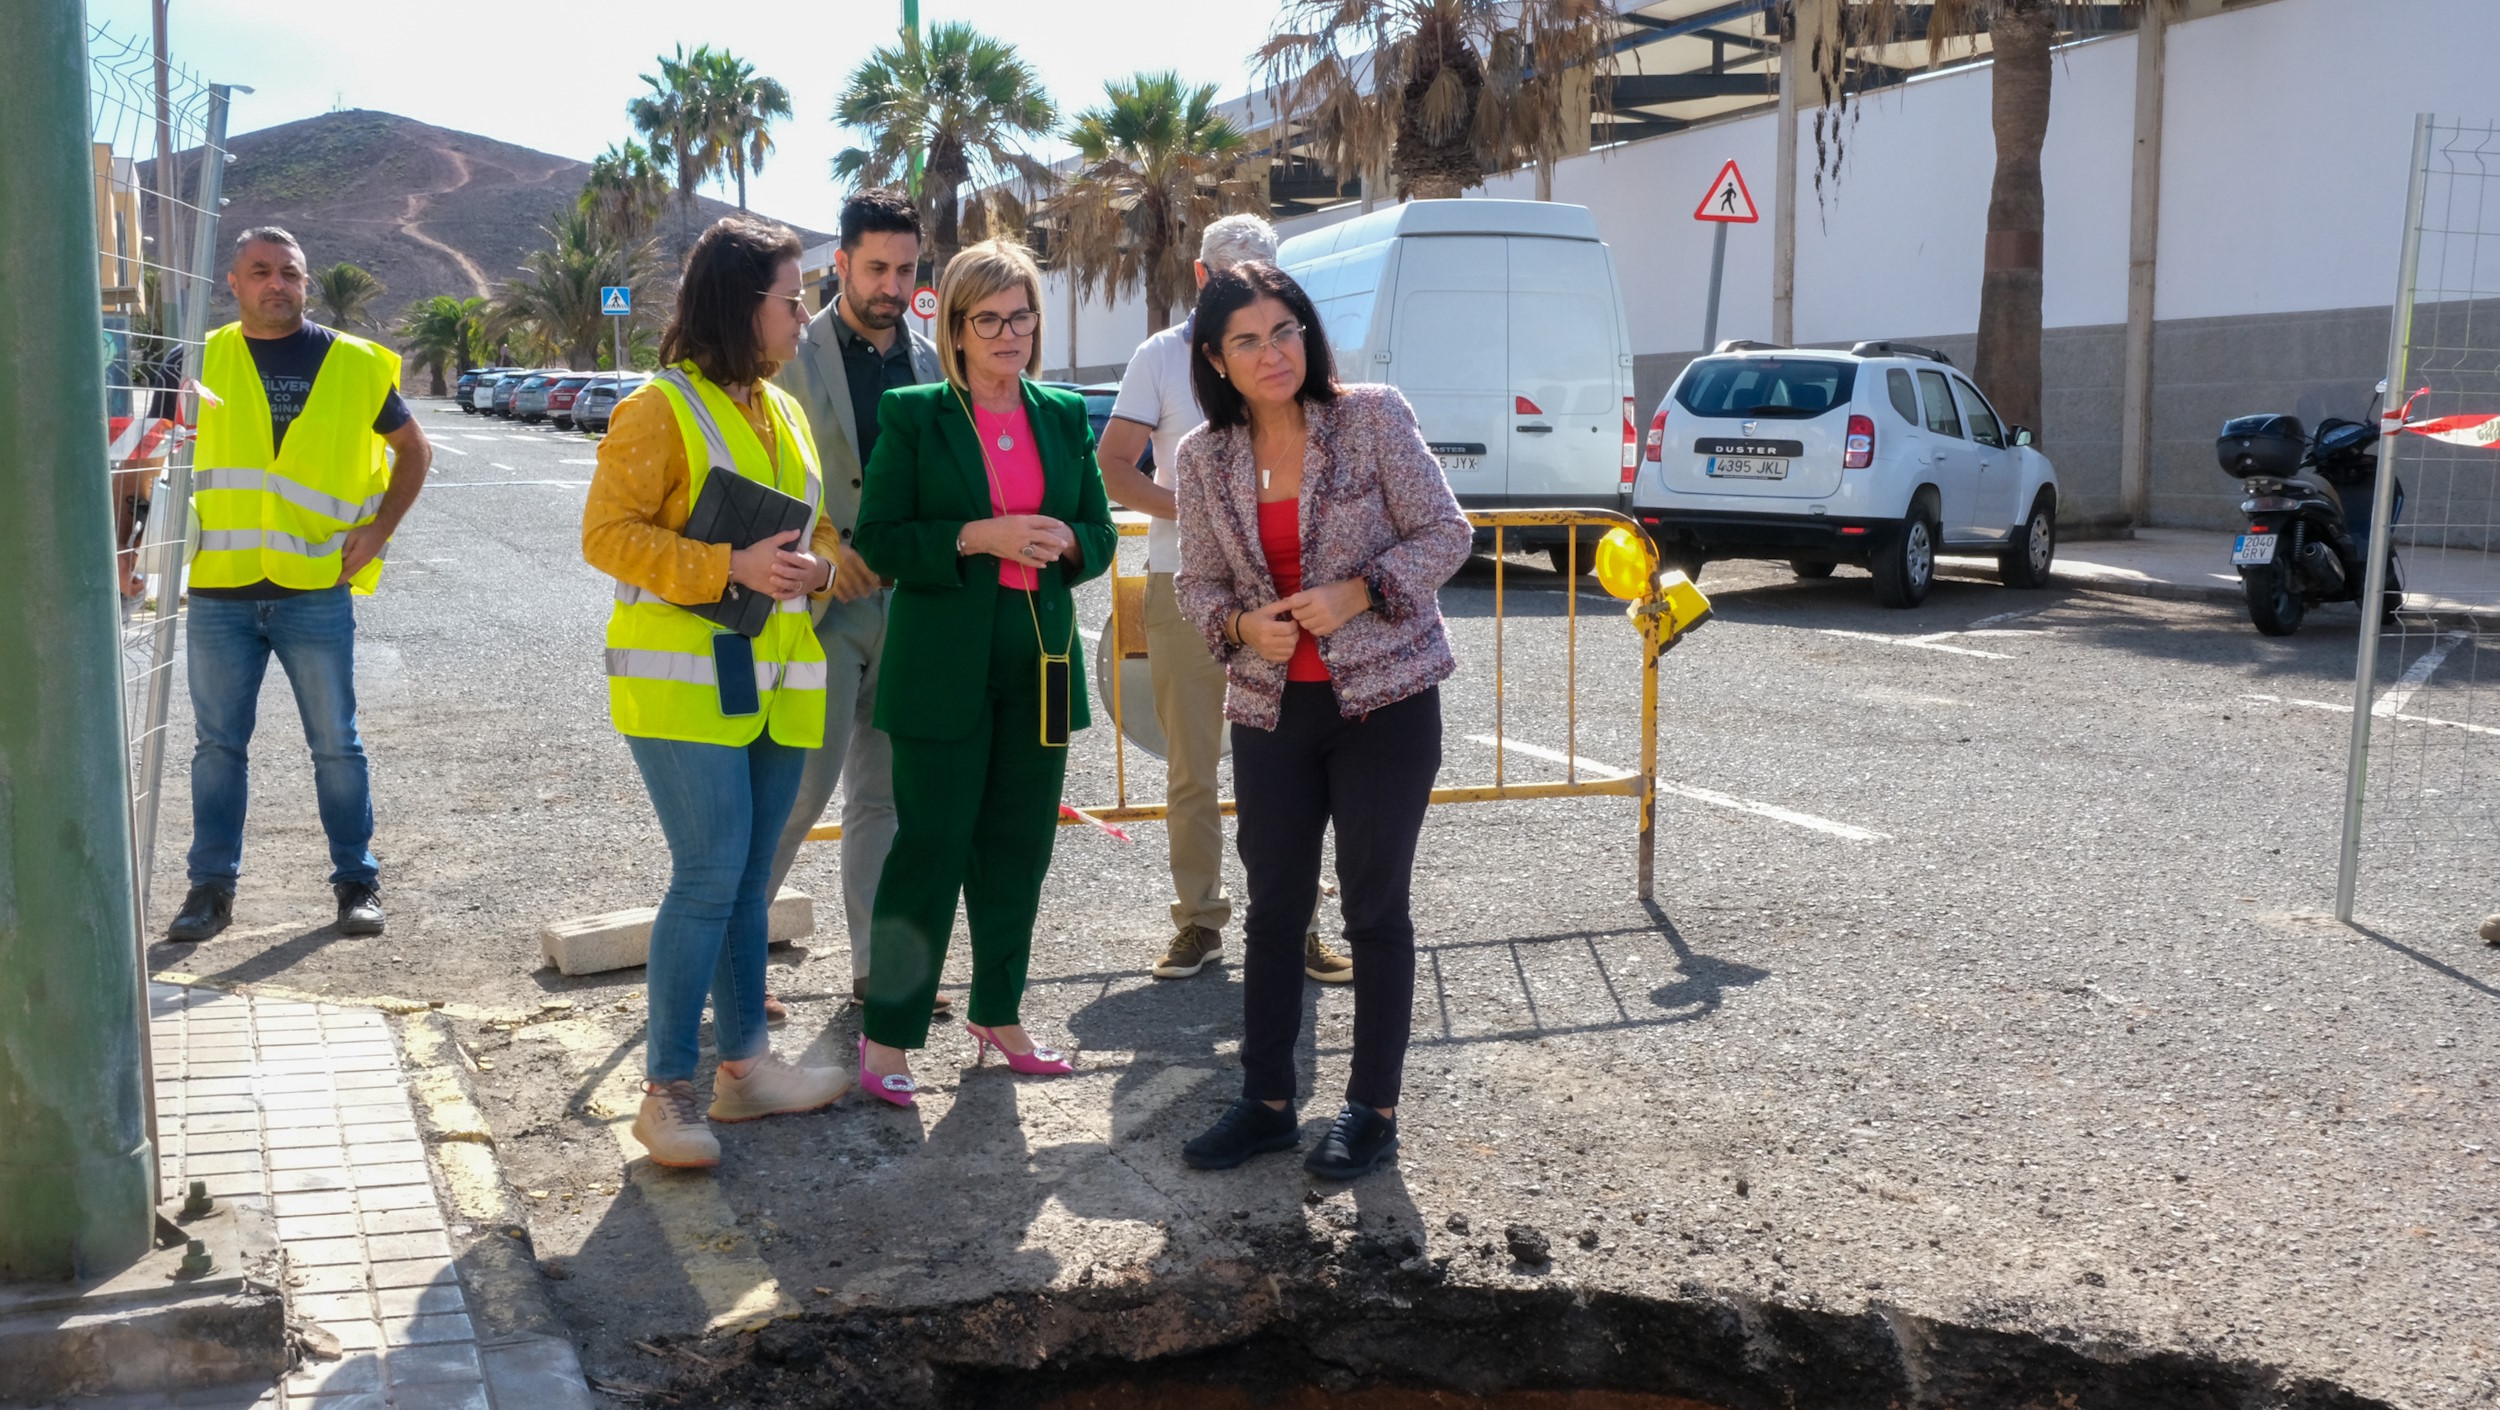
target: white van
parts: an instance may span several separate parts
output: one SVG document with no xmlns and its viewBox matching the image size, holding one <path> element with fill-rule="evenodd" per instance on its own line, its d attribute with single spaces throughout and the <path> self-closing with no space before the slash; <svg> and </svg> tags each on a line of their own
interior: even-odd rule
<svg viewBox="0 0 2500 1410">
<path fill-rule="evenodd" d="M 1631 345 L 1611 254 L 1586 207 L 1545 202 L 1467 199 L 1411 201 L 1286 240 L 1278 263 L 1302 285 L 1320 312 L 1344 381 L 1388 382 L 1406 395 L 1463 508 L 1623 508 L 1638 461 Z M 1561 567 L 1563 530 L 1512 530 L 1509 542 L 1546 545 Z M 1592 564 L 1594 532 L 1583 530 L 1578 562 L 1584 571 Z"/>
</svg>

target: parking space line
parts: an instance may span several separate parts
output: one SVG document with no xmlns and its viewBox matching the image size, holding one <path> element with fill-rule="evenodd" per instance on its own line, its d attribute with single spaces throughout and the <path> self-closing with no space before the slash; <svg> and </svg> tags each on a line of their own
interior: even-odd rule
<svg viewBox="0 0 2500 1410">
<path fill-rule="evenodd" d="M 468 456 L 471 452 L 444 442 L 438 448 L 457 455 Z"/>
<path fill-rule="evenodd" d="M 2388 691 L 2373 704 L 2373 714 L 2382 717 L 2396 717 L 2413 695 L 2426 684 L 2453 651 L 2467 639 L 2467 632 L 2451 632 L 2413 662 Z"/>
<path fill-rule="evenodd" d="M 533 486 L 580 488 L 587 487 L 591 482 L 584 480 L 528 479 L 497 481 L 439 481 L 432 484 L 432 488 L 497 487 Z M 508 470 L 512 467 L 498 465 L 494 468 Z"/>
<path fill-rule="evenodd" d="M 594 466 L 598 463 L 595 459 L 567 458 L 560 460 L 561 464 L 571 465 Z"/>
<path fill-rule="evenodd" d="M 2007 622 L 2024 619 L 2049 610 L 2047 606 L 2038 606 L 2011 611 L 1986 617 L 1972 623 L 1966 630 L 1973 631 L 1999 626 Z"/>
<path fill-rule="evenodd" d="M 2430 716 L 2373 709 L 2376 717 L 2500 736 L 2500 728 Z M 2348 702 L 2333 702 L 2284 697 L 2268 694 L 2246 693 L 2241 698 L 2246 700 L 2287 705 L 2330 712 L 2351 713 L 2353 706 Z"/>
<path fill-rule="evenodd" d="M 1876 633 L 1837 629 L 1813 629 L 1822 634 L 1843 638 L 1864 640 L 1892 646 L 1928 650 L 1987 659 L 2004 660 L 2014 659 L 2006 654 L 1956 646 L 1937 640 L 1933 636 L 1921 637 L 1901 637 Z M 1943 633 L 1948 636 L 1956 633 Z"/>
<path fill-rule="evenodd" d="M 1661 780 L 1657 784 L 1658 791 L 1705 804 L 1762 817 L 1847 840 L 1865 842 L 1892 840 L 1887 834 L 1718 791 Z M 1554 763 L 1573 763 L 1580 769 L 1602 776 L 1596 782 L 1632 777 L 1634 773 L 1605 763 L 1502 737 L 1486 734 L 1464 736 L 1468 741 L 1491 749 L 1498 744 L 1503 750 Z"/>
</svg>

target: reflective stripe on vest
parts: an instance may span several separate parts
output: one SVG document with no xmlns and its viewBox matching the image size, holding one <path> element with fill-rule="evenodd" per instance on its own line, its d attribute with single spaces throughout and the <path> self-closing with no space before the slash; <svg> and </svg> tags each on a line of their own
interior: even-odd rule
<svg viewBox="0 0 2500 1410">
<path fill-rule="evenodd" d="M 378 491 L 359 503 L 342 500 L 270 470 L 235 468 L 205 468 L 194 472 L 194 490 L 237 490 L 269 493 L 300 508 L 351 524 L 363 523 L 376 515 L 385 496 Z"/>
<path fill-rule="evenodd" d="M 647 604 L 674 605 L 658 594 L 617 580 L 614 590 L 614 599 L 617 603 L 630 606 Z M 806 597 L 778 601 L 774 610 L 782 612 L 805 612 L 810 611 Z"/>
<path fill-rule="evenodd" d="M 672 682 L 710 687 L 717 683 L 716 662 L 709 653 L 689 653 L 639 648 L 608 648 L 605 653 L 608 676 Z M 758 691 L 769 692 L 786 687 L 793 690 L 825 690 L 828 683 L 828 665 L 823 660 L 776 662 L 758 660 L 753 664 Z"/>
</svg>

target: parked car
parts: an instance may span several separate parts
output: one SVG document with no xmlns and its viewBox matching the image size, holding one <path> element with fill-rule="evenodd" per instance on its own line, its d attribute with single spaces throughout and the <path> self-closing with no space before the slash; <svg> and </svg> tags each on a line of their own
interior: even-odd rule
<svg viewBox="0 0 2500 1410">
<path fill-rule="evenodd" d="M 548 390 L 568 373 L 566 369 L 542 369 L 523 378 L 512 399 L 511 413 L 516 419 L 532 423 L 545 419 L 548 414 Z"/>
<path fill-rule="evenodd" d="M 1085 400 L 1089 426 L 1098 443 L 1107 424 L 1120 387 L 1118 382 L 1082 385 L 1066 384 L 1068 389 L 1077 391 Z M 1138 462 L 1138 470 L 1151 476 L 1154 469 L 1152 446 L 1150 441 Z"/>
<path fill-rule="evenodd" d="M 466 414 L 485 414 L 488 409 L 487 400 L 495 383 L 511 369 L 498 367 L 482 367 L 462 376 L 455 391 L 455 397 Z"/>
<path fill-rule="evenodd" d="M 1638 454 L 1631 343 L 1612 256 L 1587 208 L 1548 202 L 1485 200 L 1410 201 L 1285 241 L 1277 262 L 1300 282 L 1321 315 L 1343 379 L 1395 384 L 1410 403 L 1459 503 L 1466 508 L 1622 508 Z M 1508 543 L 1546 546 L 1558 567 L 1566 561 L 1565 529 L 1508 530 Z M 1583 530 L 1578 561 L 1584 571 L 1593 564 L 1592 533 Z"/>
<path fill-rule="evenodd" d="M 615 405 L 652 379 L 648 373 L 631 372 L 620 375 L 611 373 L 600 374 L 583 387 L 574 402 L 572 414 L 576 430 L 604 433 L 608 428 Z"/>
<path fill-rule="evenodd" d="M 1927 595 L 1939 553 L 1995 555 L 2007 585 L 2033 587 L 2046 583 L 2053 554 L 2058 489 L 2053 467 L 2024 426 L 2005 426 L 1981 392 L 1938 351 L 1900 342 L 1861 342 L 1847 352 L 1788 348 L 1731 340 L 1685 367 L 1652 417 L 1633 492 L 1633 512 L 1659 545 L 1662 560 L 1693 574 L 1712 558 L 1786 559 L 1802 577 L 1827 577 L 1838 563 L 1862 563 L 1872 569 L 1878 600 L 1888 607 L 1916 607 Z"/>
<path fill-rule="evenodd" d="M 493 385 L 485 409 L 491 414 L 508 418 L 513 415 L 512 403 L 521 385 L 530 373 L 525 369 L 517 369 L 504 373 Z"/>
<path fill-rule="evenodd" d="M 548 417 L 558 429 L 571 429 L 574 423 L 573 411 L 578 394 L 592 379 L 593 373 L 561 378 L 551 383 L 545 392 L 545 404 Z"/>
</svg>

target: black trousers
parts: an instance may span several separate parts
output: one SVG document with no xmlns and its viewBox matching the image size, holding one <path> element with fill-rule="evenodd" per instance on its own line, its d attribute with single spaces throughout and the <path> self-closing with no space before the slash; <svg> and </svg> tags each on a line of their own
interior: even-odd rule
<svg viewBox="0 0 2500 1410">
<path fill-rule="evenodd" d="M 1232 724 L 1238 848 L 1248 876 L 1248 913 L 1244 928 L 1244 1095 L 1261 1101 L 1291 1100 L 1297 1088 L 1293 1051 L 1299 1037 L 1304 979 L 1304 934 L 1318 902 L 1323 840 L 1333 822 L 1345 937 L 1354 963 L 1354 1049 L 1346 1099 L 1381 1109 L 1397 1105 L 1411 1024 L 1415 967 L 1410 881 L 1418 837 L 1441 758 L 1442 722 L 1437 686 L 1353 720 L 1340 716 L 1331 684 L 1287 683 L 1278 726 L 1272 731 Z"/>
</svg>

